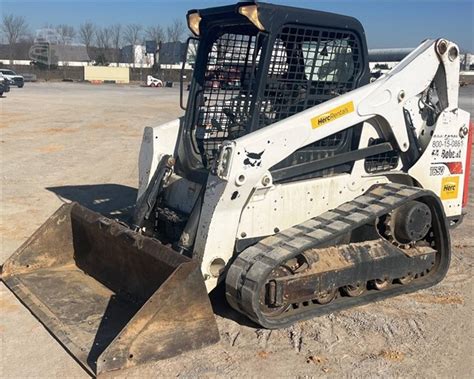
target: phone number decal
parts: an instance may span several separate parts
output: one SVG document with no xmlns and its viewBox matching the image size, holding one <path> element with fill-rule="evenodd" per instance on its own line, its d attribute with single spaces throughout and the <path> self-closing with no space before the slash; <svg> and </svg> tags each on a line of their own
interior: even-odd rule
<svg viewBox="0 0 474 379">
<path fill-rule="evenodd" d="M 432 156 L 434 161 L 441 160 L 445 161 L 458 160 L 462 157 L 462 152 L 463 140 L 457 135 L 450 134 L 452 135 L 448 135 L 438 136 L 434 135 L 431 142 L 432 146 Z"/>
</svg>

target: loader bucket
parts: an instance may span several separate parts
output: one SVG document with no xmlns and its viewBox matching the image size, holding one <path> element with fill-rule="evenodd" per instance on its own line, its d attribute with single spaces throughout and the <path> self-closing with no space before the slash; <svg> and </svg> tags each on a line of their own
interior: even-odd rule
<svg viewBox="0 0 474 379">
<path fill-rule="evenodd" d="M 219 336 L 216 323 L 198 263 L 178 253 L 156 240 L 139 234 L 115 221 L 102 216 L 76 203 L 70 203 L 59 208 L 3 265 L 1 279 L 8 287 L 62 345 L 93 375 L 125 368 L 174 356 L 186 351 L 200 348 L 218 342 Z"/>
</svg>

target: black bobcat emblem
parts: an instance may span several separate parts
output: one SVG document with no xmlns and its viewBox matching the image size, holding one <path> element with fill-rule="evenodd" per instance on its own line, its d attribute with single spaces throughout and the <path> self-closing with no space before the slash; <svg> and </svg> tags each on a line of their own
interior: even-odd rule
<svg viewBox="0 0 474 379">
<path fill-rule="evenodd" d="M 262 156 L 265 150 L 259 153 L 254 153 L 245 151 L 247 156 L 247 157 L 244 161 L 244 165 L 252 167 L 260 167 L 261 165 Z"/>
</svg>

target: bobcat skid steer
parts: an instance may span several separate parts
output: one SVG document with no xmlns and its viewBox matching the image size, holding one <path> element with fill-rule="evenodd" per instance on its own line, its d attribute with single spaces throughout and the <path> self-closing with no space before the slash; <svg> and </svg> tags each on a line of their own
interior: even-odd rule
<svg viewBox="0 0 474 379">
<path fill-rule="evenodd" d="M 391 71 L 370 84 L 365 33 L 359 21 L 346 16 L 261 3 L 239 3 L 235 5 L 189 11 L 187 21 L 199 44 L 184 117 L 160 126 L 145 128 L 139 159 L 139 189 L 133 222 L 127 226 L 72 203 L 63 206 L 3 265 L 2 280 L 74 357 L 94 375 L 172 356 L 218 342 L 219 334 L 207 293 L 219 285 L 225 286 L 226 301 L 235 309 L 265 328 L 280 328 L 308 318 L 432 286 L 445 277 L 450 261 L 450 227 L 460 223 L 467 200 L 472 131 L 469 114 L 458 108 L 459 48 L 447 39 L 426 40 Z"/>
</svg>

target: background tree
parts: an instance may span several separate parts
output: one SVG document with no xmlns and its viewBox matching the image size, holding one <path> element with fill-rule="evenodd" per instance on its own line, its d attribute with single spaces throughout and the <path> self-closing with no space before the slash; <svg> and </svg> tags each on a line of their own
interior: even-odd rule
<svg viewBox="0 0 474 379">
<path fill-rule="evenodd" d="M 41 28 L 37 30 L 37 37 L 41 40 L 47 41 L 48 42 L 52 44 L 58 44 L 62 43 L 60 36 L 56 28 L 53 24 L 46 22 L 44 23 L 43 23 Z"/>
<path fill-rule="evenodd" d="M 132 62 L 135 67 L 135 47 L 139 42 L 141 38 L 142 26 L 138 24 L 129 24 L 125 27 L 124 34 L 124 40 L 126 44 L 131 45 L 131 56 Z"/>
<path fill-rule="evenodd" d="M 145 35 L 147 40 L 150 40 L 155 41 L 157 45 L 164 40 L 165 34 L 163 29 L 161 26 L 157 25 L 158 26 L 150 26 L 145 29 Z"/>
<path fill-rule="evenodd" d="M 99 49 L 99 54 L 95 58 L 96 64 L 101 65 L 108 65 L 110 61 L 110 54 L 109 50 L 111 46 L 111 29 L 107 27 L 101 28 L 96 28 L 95 35 L 96 45 Z"/>
<path fill-rule="evenodd" d="M 162 27 L 158 25 L 154 26 L 150 26 L 146 28 L 145 33 L 146 39 L 151 41 L 155 41 L 156 45 L 156 49 L 153 53 L 154 69 L 158 68 L 157 63 L 157 56 L 156 52 L 159 48 L 160 43 L 164 41 L 165 35 L 165 33 Z"/>
<path fill-rule="evenodd" d="M 186 28 L 182 20 L 178 19 L 175 19 L 172 23 L 172 24 L 167 27 L 167 38 L 168 42 L 177 42 L 181 40 L 186 31 Z"/>
<path fill-rule="evenodd" d="M 60 40 L 61 43 L 67 45 L 72 43 L 76 35 L 76 31 L 73 26 L 68 25 L 64 24 L 60 24 L 55 28 L 57 33 L 58 33 Z"/>
<path fill-rule="evenodd" d="M 111 31 L 108 27 L 105 27 L 101 28 L 96 28 L 95 34 L 95 38 L 97 47 L 103 50 L 108 50 L 111 46 Z"/>
<path fill-rule="evenodd" d="M 141 36 L 142 26 L 138 24 L 129 24 L 125 27 L 124 32 L 124 37 L 123 35 L 124 40 L 127 44 L 132 45 L 132 46 L 138 44 L 141 38 Z"/>
<path fill-rule="evenodd" d="M 120 24 L 115 24 L 110 27 L 110 30 L 112 46 L 114 49 L 115 58 L 115 62 L 118 64 L 120 60 L 120 50 L 122 39 L 122 25 Z"/>
<path fill-rule="evenodd" d="M 96 28 L 94 24 L 90 22 L 86 22 L 82 24 L 81 24 L 79 28 L 79 38 L 80 42 L 84 44 L 86 48 L 87 53 L 90 54 L 90 48 L 93 42 L 95 34 Z"/>
<path fill-rule="evenodd" d="M 10 64 L 14 63 L 13 62 L 13 54 L 16 42 L 19 42 L 20 38 L 27 33 L 28 27 L 27 23 L 24 17 L 20 16 L 15 16 L 12 14 L 5 14 L 2 18 L 2 22 L 0 28 L 6 39 L 9 46 Z"/>
</svg>

